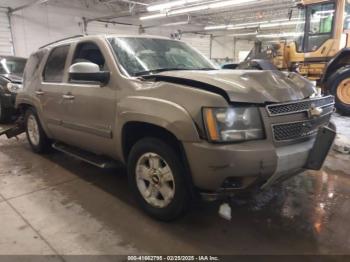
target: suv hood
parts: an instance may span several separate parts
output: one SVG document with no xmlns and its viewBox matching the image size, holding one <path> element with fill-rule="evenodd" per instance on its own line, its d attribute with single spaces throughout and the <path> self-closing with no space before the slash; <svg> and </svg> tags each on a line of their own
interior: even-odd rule
<svg viewBox="0 0 350 262">
<path fill-rule="evenodd" d="M 215 70 L 213 71 L 169 71 L 146 77 L 151 78 L 157 81 L 162 81 L 185 85 L 218 93 L 222 95 L 231 102 L 253 103 L 284 102 L 303 99 L 310 97 L 315 91 L 311 82 L 295 73 L 285 73 L 278 71 L 222 70 Z"/>
</svg>

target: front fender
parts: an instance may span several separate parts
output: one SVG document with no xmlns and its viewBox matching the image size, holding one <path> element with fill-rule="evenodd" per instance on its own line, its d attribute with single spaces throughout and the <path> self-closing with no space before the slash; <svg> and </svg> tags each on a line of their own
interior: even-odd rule
<svg viewBox="0 0 350 262">
<path fill-rule="evenodd" d="M 140 96 L 129 96 L 117 105 L 117 121 L 116 121 L 119 133 L 121 136 L 122 129 L 125 124 L 129 122 L 143 122 L 159 126 L 164 128 L 176 136 L 178 140 L 185 142 L 199 142 L 200 140 L 199 133 L 192 118 L 186 110 L 186 109 L 177 104 L 167 100 L 150 97 Z"/>
</svg>

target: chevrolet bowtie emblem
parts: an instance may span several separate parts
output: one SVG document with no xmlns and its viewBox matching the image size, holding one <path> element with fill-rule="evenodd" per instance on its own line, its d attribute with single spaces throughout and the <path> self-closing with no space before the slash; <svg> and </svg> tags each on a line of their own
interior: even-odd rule
<svg viewBox="0 0 350 262">
<path fill-rule="evenodd" d="M 312 104 L 309 110 L 308 111 L 308 116 L 309 118 L 313 118 L 320 117 L 323 111 L 324 110 L 320 107 L 316 107 L 315 104 Z"/>
</svg>

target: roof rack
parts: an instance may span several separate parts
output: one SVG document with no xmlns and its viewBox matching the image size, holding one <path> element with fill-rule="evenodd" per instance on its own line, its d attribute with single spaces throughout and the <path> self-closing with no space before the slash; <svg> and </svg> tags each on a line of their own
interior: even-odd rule
<svg viewBox="0 0 350 262">
<path fill-rule="evenodd" d="M 83 35 L 77 35 L 69 37 L 54 41 L 55 42 L 52 42 L 40 47 L 39 49 L 41 49 L 51 45 L 57 43 L 67 40 L 77 38 L 85 36 Z"/>
</svg>

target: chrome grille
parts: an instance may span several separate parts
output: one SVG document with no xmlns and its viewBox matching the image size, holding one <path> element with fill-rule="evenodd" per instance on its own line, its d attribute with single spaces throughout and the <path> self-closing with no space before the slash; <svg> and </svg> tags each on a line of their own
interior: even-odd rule
<svg viewBox="0 0 350 262">
<path fill-rule="evenodd" d="M 274 137 L 276 141 L 284 141 L 293 140 L 310 136 L 317 133 L 319 127 L 326 125 L 330 120 L 331 114 L 327 114 L 319 118 L 309 120 L 290 123 L 276 124 L 271 127 L 273 127 L 273 131 Z"/>
<path fill-rule="evenodd" d="M 334 97 L 332 96 L 328 96 L 321 98 L 304 100 L 295 102 L 286 103 L 280 104 L 276 104 L 268 105 L 266 108 L 270 116 L 275 116 L 291 114 L 307 111 L 309 110 L 311 106 L 318 107 L 326 107 L 334 104 Z"/>
</svg>

